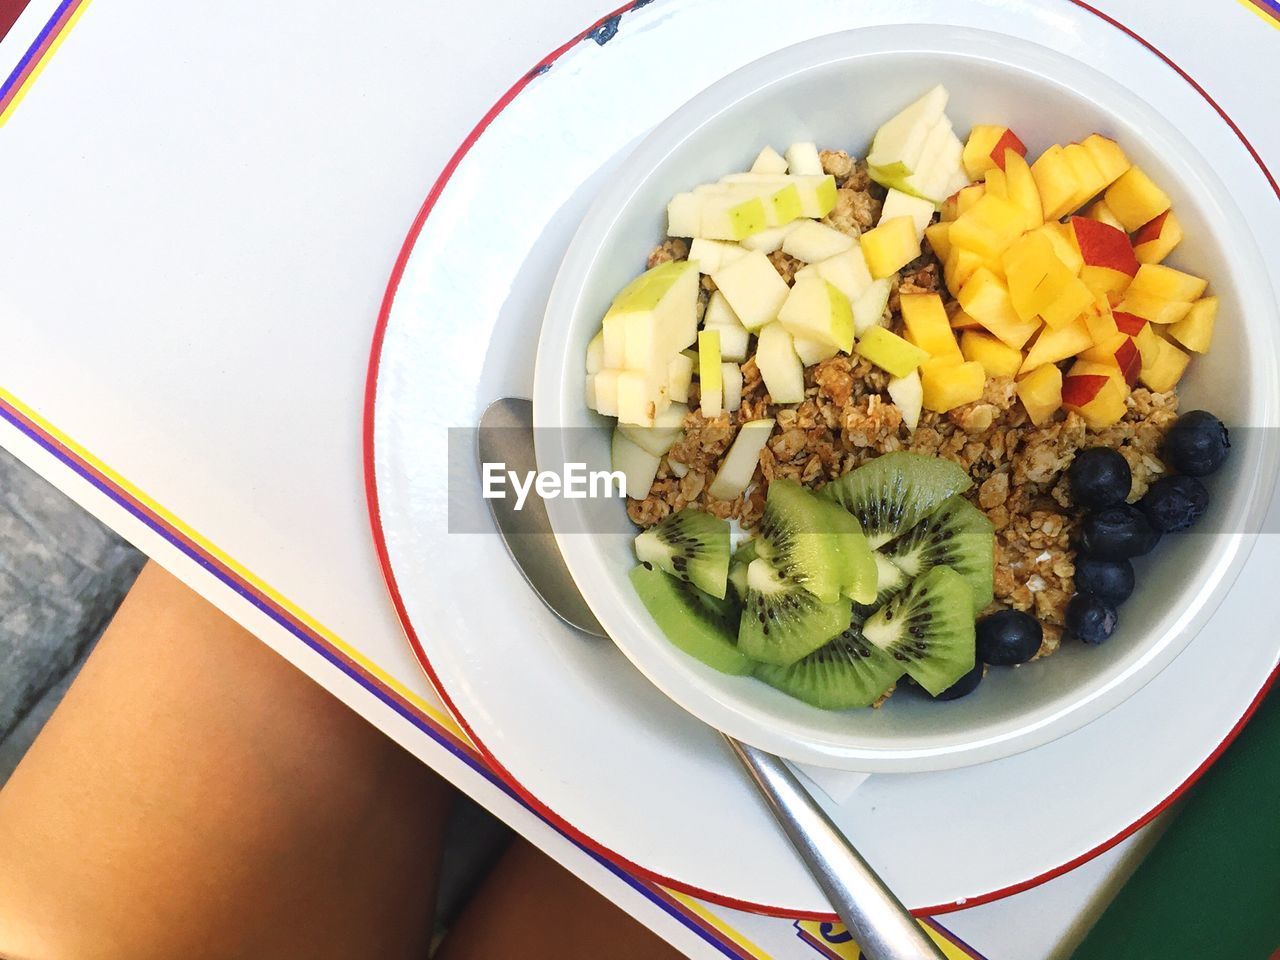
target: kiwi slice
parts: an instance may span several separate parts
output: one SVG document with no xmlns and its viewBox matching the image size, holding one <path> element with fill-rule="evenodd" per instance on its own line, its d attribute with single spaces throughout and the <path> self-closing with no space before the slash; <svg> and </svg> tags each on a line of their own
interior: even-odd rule
<svg viewBox="0 0 1280 960">
<path fill-rule="evenodd" d="M 747 591 L 738 632 L 738 648 L 745 655 L 758 662 L 784 666 L 794 663 L 820 647 L 849 626 L 851 618 L 851 605 L 848 599 L 838 594 L 834 602 L 824 603 L 798 582 L 785 577 L 763 556 L 749 563 L 747 574 Z"/>
<path fill-rule="evenodd" d="M 826 528 L 837 537 L 837 550 L 841 572 L 841 592 L 856 603 L 864 604 L 875 602 L 879 576 L 874 553 L 857 519 L 834 502 L 814 497 L 815 501 L 823 512 L 823 520 Z"/>
<path fill-rule="evenodd" d="M 635 551 L 638 559 L 693 585 L 717 598 L 725 598 L 729 565 L 729 523 L 697 509 L 686 507 L 635 537 Z"/>
<path fill-rule="evenodd" d="M 749 539 L 742 542 L 733 554 L 730 564 L 728 576 L 729 586 L 727 595 L 732 597 L 740 607 L 745 602 L 747 587 L 747 568 L 751 561 L 757 558 L 757 540 Z"/>
<path fill-rule="evenodd" d="M 768 559 L 781 577 L 804 587 L 824 603 L 834 602 L 841 594 L 845 573 L 838 538 L 830 528 L 831 516 L 815 495 L 795 481 L 779 478 L 770 483 L 765 508 L 759 526 L 759 556 Z"/>
<path fill-rule="evenodd" d="M 980 611 L 993 601 L 994 530 L 986 516 L 962 497 L 956 496 L 945 502 L 936 510 L 881 548 L 881 552 L 910 577 L 916 577 L 937 566 L 948 566 L 964 577 L 968 582 L 973 595 L 973 611 Z"/>
<path fill-rule="evenodd" d="M 904 664 L 867 641 L 856 627 L 850 626 L 835 638 L 789 667 L 758 664 L 755 673 L 756 677 L 789 695 L 821 709 L 838 710 L 866 707 L 872 704 L 901 677 L 905 670 Z"/>
<path fill-rule="evenodd" d="M 913 581 L 907 589 L 891 598 L 862 625 L 862 633 L 867 640 L 905 665 L 906 672 L 932 695 L 940 694 L 973 668 L 975 661 L 975 624 L 970 587 L 963 576 L 948 567 L 938 565 Z"/>
<path fill-rule="evenodd" d="M 948 460 L 902 451 L 882 455 L 823 487 L 819 495 L 836 501 L 859 520 L 871 546 L 877 548 L 914 525 L 946 500 L 972 486 L 972 481 L 962 468 Z"/>
<path fill-rule="evenodd" d="M 742 675 L 751 673 L 755 665 L 737 648 L 735 635 L 737 624 L 737 605 L 708 595 L 687 582 L 642 563 L 630 571 L 630 579 L 637 593 L 661 630 L 676 647 L 711 667 L 727 674 Z"/>
<path fill-rule="evenodd" d="M 877 572 L 877 591 L 875 596 L 869 603 L 854 602 L 854 623 L 862 623 L 891 597 L 905 588 L 912 580 L 892 561 L 878 550 L 871 553 Z"/>
</svg>

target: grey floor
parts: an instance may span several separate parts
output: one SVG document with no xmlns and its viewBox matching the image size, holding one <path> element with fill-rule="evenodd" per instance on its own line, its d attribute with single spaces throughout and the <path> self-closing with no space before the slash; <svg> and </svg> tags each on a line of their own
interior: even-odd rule
<svg viewBox="0 0 1280 960">
<path fill-rule="evenodd" d="M 144 564 L 143 555 L 6 452 L 0 448 L 0 784 L 1 788 L 56 706 Z M 465 797 L 454 807 L 441 873 L 438 916 L 445 925 L 504 849 L 511 831 Z"/>
</svg>

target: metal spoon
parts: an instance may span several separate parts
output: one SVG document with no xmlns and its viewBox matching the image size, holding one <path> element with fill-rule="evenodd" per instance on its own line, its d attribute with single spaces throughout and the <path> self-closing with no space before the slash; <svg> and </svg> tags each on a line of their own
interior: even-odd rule
<svg viewBox="0 0 1280 960">
<path fill-rule="evenodd" d="M 781 759 L 722 734 L 834 909 L 869 960 L 945 960 L 944 955 L 821 808 Z M 487 500 L 500 534 L 525 579 L 547 607 L 569 625 L 590 635 L 608 638 L 580 594 L 558 549 L 542 499 L 531 496 L 519 511 L 510 497 Z M 521 475 L 536 469 L 531 402 L 520 398 L 500 398 L 488 407 L 481 418 L 477 444 L 480 462 L 501 463 Z"/>
</svg>

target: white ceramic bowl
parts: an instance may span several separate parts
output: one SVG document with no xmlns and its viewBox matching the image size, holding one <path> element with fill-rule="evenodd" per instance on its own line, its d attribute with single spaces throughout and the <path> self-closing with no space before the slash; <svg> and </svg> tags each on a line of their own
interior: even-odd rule
<svg viewBox="0 0 1280 960">
<path fill-rule="evenodd" d="M 623 504 L 559 499 L 548 505 L 569 568 L 593 611 L 628 658 L 673 700 L 709 724 L 747 742 L 795 760 L 856 770 L 900 772 L 960 766 L 1002 757 L 1060 737 L 1101 715 L 1148 682 L 1183 649 L 1229 589 L 1270 499 L 1277 464 L 1276 304 L 1258 247 L 1208 161 L 1165 119 L 1110 78 L 1049 49 L 1000 35 L 954 27 L 921 25 L 869 28 L 824 37 L 777 52 L 724 78 L 659 125 L 620 166 L 585 218 L 568 251 L 552 292 L 538 349 L 534 393 L 535 424 L 538 430 L 537 457 L 544 470 L 572 461 L 603 469 L 609 462 L 610 423 L 584 407 L 584 349 L 616 292 L 642 269 L 648 250 L 664 236 L 666 202 L 674 193 L 747 167 L 760 147 L 808 140 L 861 155 L 878 124 L 937 82 L 952 93 L 948 112 L 960 132 L 979 122 L 1008 123 L 1036 155 L 1051 143 L 1080 139 L 1094 130 L 1112 137 L 1171 194 L 1186 235 L 1170 263 L 1207 277 L 1222 306 L 1213 350 L 1195 361 L 1180 387 L 1183 409 L 1209 408 L 1235 429 L 1229 466 L 1209 481 L 1214 500 L 1200 528 L 1213 533 L 1175 535 L 1137 564 L 1139 583 L 1110 642 L 1095 649 L 1069 642 L 1046 661 L 994 671 L 974 695 L 949 704 L 901 694 L 879 710 L 823 713 L 751 679 L 721 675 L 679 652 L 659 632 L 626 579 L 634 562 Z"/>
</svg>

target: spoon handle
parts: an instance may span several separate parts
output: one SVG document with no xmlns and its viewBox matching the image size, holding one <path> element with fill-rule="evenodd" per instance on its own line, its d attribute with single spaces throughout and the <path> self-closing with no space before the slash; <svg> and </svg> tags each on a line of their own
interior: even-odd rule
<svg viewBox="0 0 1280 960">
<path fill-rule="evenodd" d="M 726 736 L 726 740 L 743 765 L 801 858 L 868 960 L 945 960 L 944 955 L 821 808 L 781 759 Z"/>
</svg>

